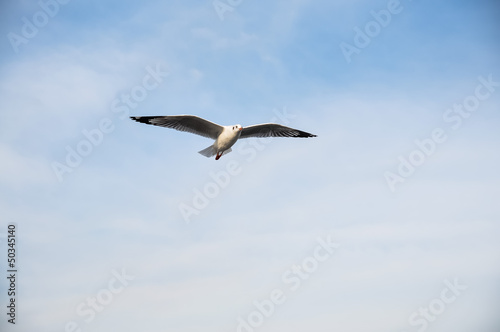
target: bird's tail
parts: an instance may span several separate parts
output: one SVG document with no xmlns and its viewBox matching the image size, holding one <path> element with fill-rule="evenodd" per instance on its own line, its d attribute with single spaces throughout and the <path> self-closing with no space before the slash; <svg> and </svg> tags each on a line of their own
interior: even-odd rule
<svg viewBox="0 0 500 332">
<path fill-rule="evenodd" d="M 201 154 L 207 157 L 211 157 L 216 155 L 217 153 L 217 151 L 213 144 L 212 145 L 198 152 Z M 225 150 L 222 155 L 224 155 L 232 151 L 232 150 L 230 147 L 229 149 Z"/>
<path fill-rule="evenodd" d="M 198 152 L 201 154 L 207 157 L 211 157 L 217 154 L 216 150 L 213 145 L 212 145 Z"/>
</svg>

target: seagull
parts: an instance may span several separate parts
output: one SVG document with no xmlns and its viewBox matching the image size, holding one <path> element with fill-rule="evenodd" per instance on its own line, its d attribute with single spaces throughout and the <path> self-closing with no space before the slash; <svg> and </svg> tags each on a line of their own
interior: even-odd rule
<svg viewBox="0 0 500 332">
<path fill-rule="evenodd" d="M 198 152 L 209 158 L 215 155 L 215 160 L 219 160 L 221 156 L 232 151 L 231 147 L 235 144 L 238 139 L 252 137 L 294 137 L 305 138 L 318 136 L 303 131 L 272 123 L 261 124 L 244 127 L 238 124 L 227 126 L 222 126 L 194 115 L 175 115 L 171 116 L 130 116 L 131 119 L 141 123 L 164 127 L 195 134 L 215 140 L 214 144 Z"/>
</svg>

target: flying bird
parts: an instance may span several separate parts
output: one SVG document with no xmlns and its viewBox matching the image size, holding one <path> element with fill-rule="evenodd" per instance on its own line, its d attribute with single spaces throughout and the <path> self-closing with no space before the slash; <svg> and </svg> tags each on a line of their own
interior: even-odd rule
<svg viewBox="0 0 500 332">
<path fill-rule="evenodd" d="M 215 155 L 215 159 L 219 160 L 221 156 L 232 151 L 231 147 L 235 144 L 238 139 L 252 137 L 298 137 L 302 138 L 315 137 L 317 136 L 300 130 L 287 127 L 282 125 L 271 123 L 262 124 L 243 127 L 239 125 L 222 126 L 196 116 L 190 115 L 176 115 L 172 116 L 132 116 L 131 119 L 142 123 L 164 127 L 191 133 L 210 138 L 215 140 L 214 144 L 198 152 L 207 157 L 211 157 Z"/>
</svg>

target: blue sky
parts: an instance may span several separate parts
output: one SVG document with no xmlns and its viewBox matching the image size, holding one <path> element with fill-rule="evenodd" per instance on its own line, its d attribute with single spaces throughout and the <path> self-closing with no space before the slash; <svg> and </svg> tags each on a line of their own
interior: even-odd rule
<svg viewBox="0 0 500 332">
<path fill-rule="evenodd" d="M 64 3 L 28 1 L 2 2 L 0 26 L 0 189 L 2 269 L 5 273 L 7 224 L 18 225 L 18 315 L 15 328 L 6 322 L 7 280 L 0 282 L 3 331 L 185 331 L 498 331 L 500 296 L 499 191 L 500 89 L 498 5 L 496 1 L 308 1 L 221 1 L 234 6 L 220 18 L 211 1 L 69 1 Z M 195 114 L 224 125 L 277 122 L 319 135 L 313 139 L 242 140 L 230 152 L 217 162 L 196 153 L 212 143 L 205 138 L 129 121 L 126 115 L 168 115 Z M 356 46 L 356 30 L 375 25 L 373 13 L 386 13 L 392 7 L 399 9 L 348 62 L 340 47 L 343 42 Z M 41 20 L 32 36 L 23 35 L 35 18 Z M 14 35 L 24 43 L 11 42 Z M 335 249 L 320 244 L 335 243 Z"/>
</svg>

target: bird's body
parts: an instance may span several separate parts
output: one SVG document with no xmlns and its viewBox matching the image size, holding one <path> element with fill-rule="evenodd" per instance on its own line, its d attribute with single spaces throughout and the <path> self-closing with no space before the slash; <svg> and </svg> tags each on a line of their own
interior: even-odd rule
<svg viewBox="0 0 500 332">
<path fill-rule="evenodd" d="M 143 123 L 189 132 L 210 138 L 215 139 L 214 144 L 198 152 L 207 157 L 211 157 L 215 155 L 217 160 L 224 154 L 230 153 L 232 147 L 238 139 L 250 137 L 316 137 L 316 135 L 310 134 L 302 131 L 277 124 L 263 124 L 244 127 L 240 125 L 222 126 L 196 116 L 190 115 L 178 115 L 174 116 L 148 116 L 130 117 L 134 120 Z"/>
<path fill-rule="evenodd" d="M 224 126 L 223 130 L 214 143 L 214 144 L 203 150 L 198 152 L 207 157 L 209 157 L 216 155 L 216 161 L 224 154 L 231 152 L 231 147 L 234 145 L 241 135 L 242 129 L 241 125 L 237 125 L 233 126 Z"/>
</svg>

